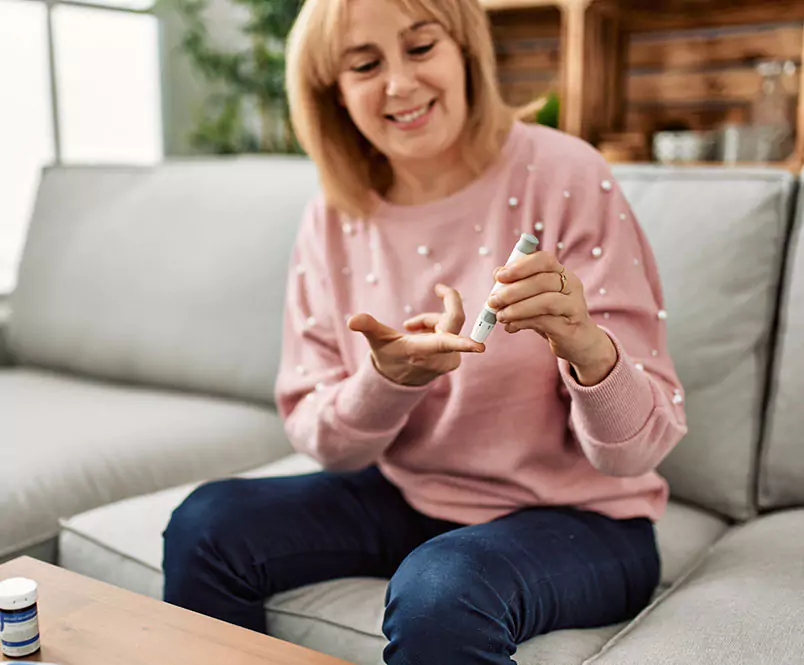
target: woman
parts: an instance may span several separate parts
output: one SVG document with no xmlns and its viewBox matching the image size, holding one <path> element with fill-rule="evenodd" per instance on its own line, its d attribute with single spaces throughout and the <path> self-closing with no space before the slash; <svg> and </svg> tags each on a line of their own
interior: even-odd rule
<svg viewBox="0 0 804 665">
<path fill-rule="evenodd" d="M 319 168 L 324 194 L 308 207 L 293 254 L 276 401 L 294 447 L 320 461 L 327 471 L 299 477 L 224 480 L 199 487 L 175 512 L 165 535 L 165 600 L 257 631 L 266 631 L 264 600 L 274 593 L 321 581 L 352 576 L 390 577 L 383 628 L 388 640 L 383 657 L 388 664 L 509 665 L 517 644 L 550 630 L 599 626 L 626 620 L 645 607 L 660 577 L 653 523 L 666 507 L 668 486 L 653 470 L 685 433 L 682 390 L 667 351 L 662 294 L 652 253 L 603 159 L 589 145 L 558 132 L 516 122 L 495 87 L 494 55 L 485 15 L 476 0 L 307 0 L 290 38 L 288 77 L 293 124 L 302 143 Z M 486 304 L 498 310 L 499 325 L 485 345 L 463 336 L 465 305 L 474 317 Z M 538 235 L 541 250 L 497 272 L 523 231 Z M 487 303 L 493 275 L 505 286 Z"/>
</svg>

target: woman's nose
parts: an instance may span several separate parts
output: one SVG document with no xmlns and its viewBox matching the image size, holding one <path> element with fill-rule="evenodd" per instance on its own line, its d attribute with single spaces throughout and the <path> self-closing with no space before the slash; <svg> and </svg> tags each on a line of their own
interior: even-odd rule
<svg viewBox="0 0 804 665">
<path fill-rule="evenodd" d="M 413 68 L 407 65 L 397 65 L 389 68 L 386 86 L 386 94 L 390 97 L 404 97 L 408 96 L 416 89 L 417 85 L 416 79 L 413 72 Z"/>
</svg>

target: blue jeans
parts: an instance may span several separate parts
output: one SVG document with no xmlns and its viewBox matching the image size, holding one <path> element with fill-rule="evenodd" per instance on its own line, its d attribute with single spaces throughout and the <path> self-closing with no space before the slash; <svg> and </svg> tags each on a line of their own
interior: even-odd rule
<svg viewBox="0 0 804 665">
<path fill-rule="evenodd" d="M 658 582 L 660 565 L 651 521 L 643 518 L 620 520 L 567 507 L 525 509 L 488 523 L 468 527 L 426 516 L 414 510 L 376 468 L 347 473 L 319 473 L 293 477 L 221 480 L 200 486 L 174 512 L 164 535 L 165 601 L 257 631 L 267 632 L 264 601 L 275 593 L 326 580 L 359 576 L 389 578 L 383 629 L 388 641 L 383 657 L 389 665 L 511 665 L 516 645 L 534 636 L 558 629 L 597 627 L 633 618 L 648 602 Z"/>
</svg>

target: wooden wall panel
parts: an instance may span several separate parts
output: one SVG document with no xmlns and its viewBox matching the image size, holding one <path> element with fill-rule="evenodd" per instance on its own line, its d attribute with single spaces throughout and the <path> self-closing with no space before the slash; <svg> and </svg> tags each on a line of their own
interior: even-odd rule
<svg viewBox="0 0 804 665">
<path fill-rule="evenodd" d="M 728 123 L 746 124 L 750 119 L 750 107 L 745 104 L 719 105 L 715 104 L 703 106 L 699 104 L 687 105 L 649 105 L 629 104 L 626 115 L 626 125 L 630 131 L 641 132 L 647 137 L 651 136 L 654 132 L 669 127 L 686 127 L 691 130 L 700 131 L 710 130 Z"/>
<path fill-rule="evenodd" d="M 692 129 L 716 129 L 725 123 L 750 123 L 750 108 L 761 83 L 755 65 L 762 60 L 792 61 L 799 67 L 795 75 L 785 77 L 785 85 L 794 96 L 791 106 L 798 104 L 799 122 L 804 125 L 804 95 L 797 94 L 801 85 L 804 44 L 804 0 L 617 0 L 616 11 L 608 0 L 593 0 L 582 30 L 573 31 L 583 37 L 586 50 L 580 80 L 577 75 L 578 63 L 561 62 L 567 47 L 566 33 L 570 11 L 544 8 L 489 12 L 497 52 L 501 88 L 508 103 L 524 106 L 548 90 L 563 89 L 564 128 L 594 141 L 600 135 L 621 131 L 651 134 L 669 125 L 686 126 Z M 500 5 L 522 4 L 528 0 L 482 0 Z M 804 153 L 804 131 L 799 132 L 799 151 Z M 570 90 L 561 88 L 578 79 L 583 82 Z M 607 8 L 595 17 L 590 15 L 605 4 Z"/>
<path fill-rule="evenodd" d="M 804 3 L 799 0 L 686 0 L 620 0 L 621 7 L 626 29 L 633 33 L 642 32 L 710 28 L 721 28 L 727 26 L 741 26 L 800 20 L 804 20 Z"/>
<path fill-rule="evenodd" d="M 491 12 L 490 17 L 495 44 L 500 85 L 504 99 L 511 105 L 520 106 L 530 103 L 543 94 L 558 85 L 560 74 L 560 36 L 561 14 L 555 7 L 497 12 Z"/>
<path fill-rule="evenodd" d="M 721 30 L 685 31 L 652 35 L 638 34 L 633 36 L 630 42 L 628 56 L 628 66 L 632 68 L 680 69 L 697 68 L 719 64 L 750 63 L 757 60 L 778 58 L 796 60 L 800 59 L 802 42 L 802 31 L 800 23 L 777 25 L 762 25 L 736 30 Z"/>
<path fill-rule="evenodd" d="M 501 82 L 501 88 L 502 96 L 509 105 L 516 106 L 523 106 L 533 101 L 540 96 L 555 88 L 558 82 L 557 75 L 548 79 L 527 81 L 525 82 L 520 81 L 512 83 Z"/>
<path fill-rule="evenodd" d="M 735 68 L 704 71 L 668 71 L 645 74 L 630 74 L 627 86 L 627 102 L 660 102 L 666 104 L 718 101 L 742 102 L 752 100 L 759 89 L 760 77 L 753 68 Z M 798 91 L 794 76 L 790 82 L 791 90 Z"/>
<path fill-rule="evenodd" d="M 500 71 L 506 74 L 515 75 L 519 73 L 526 75 L 536 72 L 542 72 L 546 71 L 557 72 L 560 66 L 559 41 L 555 40 L 543 40 L 542 48 L 538 50 L 519 51 L 509 50 L 503 45 L 497 50 L 497 60 Z"/>
<path fill-rule="evenodd" d="M 790 60 L 800 65 L 804 33 L 800 24 L 785 23 L 743 26 L 739 28 L 669 31 L 660 33 L 631 35 L 626 59 L 628 70 L 626 89 L 626 130 L 649 133 L 670 125 L 684 125 L 692 129 L 716 129 L 727 122 L 750 123 L 750 106 L 759 89 L 760 80 L 755 64 L 762 60 Z M 794 95 L 798 94 L 799 76 L 795 75 L 784 79 L 785 86 Z"/>
</svg>

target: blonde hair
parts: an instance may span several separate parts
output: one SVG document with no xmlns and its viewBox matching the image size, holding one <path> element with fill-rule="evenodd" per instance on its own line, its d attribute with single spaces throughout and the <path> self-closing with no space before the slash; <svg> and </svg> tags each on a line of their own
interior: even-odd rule
<svg viewBox="0 0 804 665">
<path fill-rule="evenodd" d="M 350 216 L 363 217 L 370 215 L 375 204 L 374 191 L 383 194 L 392 183 L 392 174 L 387 159 L 376 150 L 360 132 L 339 100 L 337 85 L 346 19 L 346 0 L 306 0 L 289 35 L 286 78 L 292 126 L 302 147 L 317 165 L 325 197 L 330 206 Z M 464 160 L 477 175 L 498 156 L 503 141 L 513 121 L 513 111 L 503 101 L 498 88 L 495 55 L 486 13 L 477 0 L 395 0 L 407 14 L 439 22 L 460 47 L 466 59 L 468 116 L 461 139 Z"/>
</svg>

